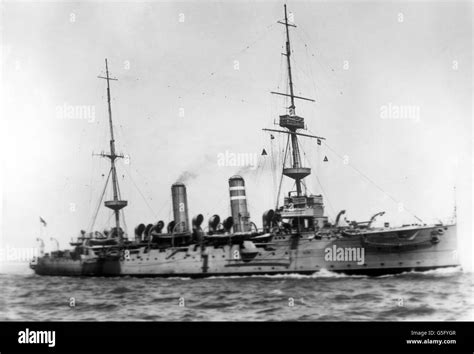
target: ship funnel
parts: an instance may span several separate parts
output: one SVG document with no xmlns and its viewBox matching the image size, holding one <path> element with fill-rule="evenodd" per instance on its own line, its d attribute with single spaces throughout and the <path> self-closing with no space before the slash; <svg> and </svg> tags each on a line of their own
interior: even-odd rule
<svg viewBox="0 0 474 354">
<path fill-rule="evenodd" d="M 173 211 L 174 221 L 176 225 L 175 230 L 178 233 L 184 233 L 189 232 L 189 223 L 187 199 L 186 186 L 182 183 L 176 183 L 171 186 L 172 193 L 172 197 Z"/>
<path fill-rule="evenodd" d="M 245 184 L 244 179 L 240 176 L 236 175 L 229 179 L 229 186 L 230 196 L 231 212 L 233 220 L 234 228 L 234 232 L 246 232 L 250 231 L 249 216 L 250 218 L 247 208 L 247 203 L 245 189 Z"/>
</svg>

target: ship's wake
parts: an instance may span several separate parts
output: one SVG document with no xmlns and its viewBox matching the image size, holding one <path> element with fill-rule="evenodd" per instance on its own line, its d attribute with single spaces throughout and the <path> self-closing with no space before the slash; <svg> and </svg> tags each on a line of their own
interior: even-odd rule
<svg viewBox="0 0 474 354">
<path fill-rule="evenodd" d="M 296 273 L 278 274 L 246 275 L 218 276 L 212 276 L 204 278 L 206 279 L 263 279 L 331 279 L 356 279 L 365 278 L 370 279 L 397 278 L 409 276 L 426 277 L 426 276 L 445 277 L 461 274 L 463 273 L 462 267 L 457 266 L 455 267 L 441 268 L 432 270 L 422 271 L 409 271 L 396 274 L 391 274 L 378 276 L 358 275 L 350 275 L 342 273 L 339 273 L 323 269 L 312 274 L 300 274 Z M 177 278 L 168 278 L 171 279 L 187 280 L 192 278 L 175 277 Z"/>
<path fill-rule="evenodd" d="M 383 275 L 376 277 L 379 278 L 399 277 L 408 276 L 418 276 L 422 277 L 427 276 L 437 276 L 435 277 L 451 276 L 461 274 L 464 272 L 461 266 L 454 266 L 452 267 L 441 268 L 424 271 L 408 271 L 397 274 Z"/>
</svg>

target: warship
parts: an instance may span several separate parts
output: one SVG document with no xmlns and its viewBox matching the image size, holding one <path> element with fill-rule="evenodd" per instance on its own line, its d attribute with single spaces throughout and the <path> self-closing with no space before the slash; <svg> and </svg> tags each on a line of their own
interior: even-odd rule
<svg viewBox="0 0 474 354">
<path fill-rule="evenodd" d="M 236 175 L 228 179 L 231 216 L 223 218 L 214 214 L 205 225 L 203 214 L 197 214 L 190 221 L 186 186 L 182 182 L 171 185 L 173 220 L 139 224 L 134 230 L 134 238 L 129 238 L 121 225 L 121 213 L 128 203 L 121 198 L 116 169 L 117 159 L 124 157 L 116 153 L 112 120 L 110 80 L 107 58 L 105 79 L 107 83 L 108 115 L 110 130 L 110 151 L 100 155 L 110 160 L 110 169 L 104 189 L 111 179 L 113 199 L 104 202 L 105 207 L 112 210 L 114 217 L 114 227 L 105 231 L 82 231 L 76 241 L 70 243 L 72 249 L 42 253 L 31 261 L 30 266 L 37 275 L 78 276 L 125 276 L 196 277 L 277 274 L 290 273 L 311 274 L 323 270 L 353 274 L 377 275 L 458 266 L 456 224 L 413 224 L 394 227 L 387 223 L 382 227 L 374 227 L 374 220 L 385 212 L 375 213 L 369 221 L 342 223 L 343 209 L 332 224 L 324 213 L 323 195 L 308 194 L 304 179 L 312 173 L 311 168 L 303 165 L 298 138 L 316 139 L 319 146 L 325 138 L 307 133 L 304 118 L 296 115 L 295 100 L 312 100 L 294 94 L 291 62 L 290 27 L 296 27 L 288 18 L 287 9 L 284 5 L 284 20 L 277 22 L 285 26 L 286 41 L 285 52 L 288 80 L 288 93 L 271 92 L 289 98 L 290 105 L 278 120 L 279 129 L 263 129 L 271 133 L 286 134 L 287 140 L 277 200 L 280 195 L 281 183 L 284 177 L 294 181 L 294 190 L 287 191 L 282 204 L 264 212 L 260 229 L 251 219 L 247 205 L 246 185 L 243 177 Z"/>
</svg>

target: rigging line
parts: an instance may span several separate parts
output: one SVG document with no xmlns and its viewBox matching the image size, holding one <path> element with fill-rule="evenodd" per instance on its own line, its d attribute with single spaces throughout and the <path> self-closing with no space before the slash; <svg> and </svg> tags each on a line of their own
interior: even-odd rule
<svg viewBox="0 0 474 354">
<path fill-rule="evenodd" d="M 255 103 L 256 101 L 252 103 L 251 99 L 249 102 L 248 98 L 232 98 L 231 95 L 219 92 L 218 94 L 209 91 L 205 92 L 201 90 L 195 90 L 193 88 L 189 89 L 190 88 L 179 87 L 175 85 L 168 85 L 167 88 L 171 88 L 172 89 L 188 91 L 189 93 L 193 93 L 199 96 L 199 92 L 196 93 L 196 91 L 200 91 L 201 95 L 198 97 L 187 97 L 186 100 L 191 101 L 200 101 L 202 100 L 202 96 L 213 97 L 232 102 L 241 104 L 242 103 L 247 104 L 251 104 Z M 180 95 L 178 98 L 180 101 L 182 98 Z"/>
<path fill-rule="evenodd" d="M 273 187 L 273 191 L 276 189 L 277 185 L 276 166 L 276 162 L 274 152 L 274 148 L 273 144 L 274 144 L 273 140 L 270 136 L 270 145 L 271 161 L 270 159 L 271 165 L 272 177 Z"/>
<path fill-rule="evenodd" d="M 90 190 L 89 197 L 89 204 L 91 204 L 95 189 L 93 185 L 94 179 L 94 175 L 96 175 L 96 172 L 100 171 L 102 168 L 102 163 L 103 159 L 97 159 L 97 163 L 96 165 L 92 163 L 91 166 Z M 100 123 L 100 119 L 95 122 L 97 128 L 93 130 L 97 131 L 96 132 L 94 143 L 98 142 L 97 143 L 98 146 L 102 144 L 103 141 L 106 141 L 107 137 L 105 131 L 104 133 L 104 129 L 98 129 L 101 128 Z M 94 156 L 92 154 L 92 159 L 95 160 Z"/>
<path fill-rule="evenodd" d="M 122 209 L 121 211 L 123 223 L 124 225 L 124 229 L 127 230 L 127 224 L 125 218 L 124 210 Z M 120 184 L 118 183 L 117 182 L 118 195 L 119 199 L 122 199 L 120 188 Z M 117 170 L 116 171 L 117 173 Z"/>
<path fill-rule="evenodd" d="M 331 69 L 331 71 L 335 73 L 335 72 L 334 68 L 330 65 L 328 65 L 328 63 L 326 59 L 324 58 L 323 53 L 322 51 L 317 51 L 319 55 L 320 61 L 324 61 L 325 65 Z M 300 28 L 300 31 L 296 31 L 298 34 L 301 30 L 301 34 L 302 34 L 307 37 L 308 41 L 308 43 L 313 42 L 314 42 L 307 32 L 302 28 Z M 313 54 L 316 58 L 316 54 L 314 53 Z M 305 42 L 304 39 L 303 42 Z M 309 48 L 309 45 L 308 46 Z"/>
<path fill-rule="evenodd" d="M 306 154 L 303 148 L 302 143 L 300 139 L 297 140 L 298 149 L 300 152 L 300 160 L 301 166 L 304 166 L 308 160 L 306 156 Z M 307 188 L 306 184 L 304 183 L 304 179 L 301 179 L 301 183 L 302 182 L 305 189 L 305 190 L 306 195 L 308 191 Z M 303 157 L 301 154 L 301 151 L 303 153 Z"/>
<path fill-rule="evenodd" d="M 116 186 L 117 184 L 117 192 L 119 200 L 121 200 L 122 199 L 120 189 L 120 185 L 117 181 Z M 115 174 L 117 175 L 117 166 L 115 169 Z M 117 178 L 117 177 L 116 175 L 116 180 Z"/>
<path fill-rule="evenodd" d="M 283 179 L 283 170 L 285 166 L 284 164 L 285 162 L 289 147 L 290 139 L 290 135 L 288 135 L 287 140 L 283 162 L 282 167 L 282 172 L 279 185 L 278 191 L 276 199 L 276 203 L 275 210 L 277 210 L 280 196 Z"/>
<path fill-rule="evenodd" d="M 349 166 L 363 177 L 373 185 L 380 191 L 391 199 L 397 204 L 400 204 L 401 202 L 388 193 L 371 179 L 354 166 L 353 164 L 349 163 L 348 166 Z M 419 221 L 423 224 L 423 220 L 417 216 L 414 212 L 404 206 L 403 207 L 404 211 L 405 210 L 413 216 Z M 341 159 L 344 160 L 344 157 L 343 157 L 330 147 L 327 143 L 323 141 L 324 144 L 335 154 Z"/>
<path fill-rule="evenodd" d="M 236 54 L 241 53 L 245 51 L 258 42 L 266 35 L 268 34 L 272 27 L 276 25 L 278 23 L 272 23 L 263 29 L 263 30 L 259 37 L 258 37 L 252 42 L 244 48 L 238 52 Z"/>
<path fill-rule="evenodd" d="M 160 206 L 162 207 L 158 210 L 156 218 L 159 219 L 159 215 L 164 211 L 166 207 L 169 207 L 168 216 L 168 220 L 174 220 L 171 217 L 172 209 L 172 205 L 170 201 L 168 200 L 167 200 Z"/>
<path fill-rule="evenodd" d="M 148 185 L 148 182 L 147 182 L 145 177 L 141 174 L 137 168 L 134 169 L 135 171 L 139 176 L 144 181 L 145 185 Z M 151 193 L 146 193 L 149 195 L 151 195 Z M 145 192 L 147 192 L 146 190 Z"/>
<path fill-rule="evenodd" d="M 335 76 L 336 72 L 333 66 L 328 64 L 328 60 L 326 60 L 324 56 L 322 51 L 315 51 L 315 52 L 311 51 L 311 55 L 316 58 L 316 52 L 319 54 L 318 58 L 315 60 L 317 65 L 322 69 L 320 70 L 326 71 L 326 70 L 330 73 Z M 322 91 L 330 91 L 329 88 L 328 83 L 323 80 L 322 76 L 319 82 L 324 90 Z M 305 35 L 309 41 L 308 43 L 313 41 L 307 33 L 302 27 L 301 29 L 301 33 Z M 300 31 L 295 31 L 300 38 L 300 39 L 307 48 L 309 48 L 309 44 L 307 44 L 305 40 L 300 36 Z M 312 79 L 315 83 L 314 77 L 313 76 Z M 312 72 L 312 69 L 310 65 L 310 69 Z M 327 70 L 328 67 L 331 70 Z"/>
<path fill-rule="evenodd" d="M 151 212 L 153 218 L 158 218 L 158 215 L 150 205 L 141 191 L 138 187 L 131 175 L 131 171 L 130 173 L 125 167 L 124 169 L 135 187 L 140 195 L 143 199 L 145 203 Z"/>
<path fill-rule="evenodd" d="M 109 216 L 103 225 L 104 225 L 104 229 L 110 228 L 110 220 L 114 214 L 113 210 L 112 212 L 109 213 Z"/>
<path fill-rule="evenodd" d="M 280 67 L 279 71 L 280 75 L 278 81 L 277 88 L 280 89 L 281 84 L 282 86 L 283 78 L 283 55 L 280 55 Z"/>
<path fill-rule="evenodd" d="M 91 172 L 89 186 L 89 198 L 88 205 L 91 205 L 92 201 L 93 187 L 92 188 L 93 182 L 93 177 L 95 173 L 94 165 L 93 161 L 96 160 L 93 158 L 95 157 L 91 155 L 92 162 L 91 165 Z"/>
<path fill-rule="evenodd" d="M 125 219 L 124 209 L 123 208 L 120 212 L 122 213 L 122 218 L 124 226 L 124 230 L 123 231 L 127 234 L 128 234 L 127 229 L 128 231 L 128 227 Z"/>
<path fill-rule="evenodd" d="M 221 209 L 228 209 L 224 212 L 228 214 L 229 216 L 229 205 L 227 204 L 228 200 L 228 198 L 226 194 L 221 194 L 223 195 L 219 198 L 218 199 L 218 203 L 216 204 L 216 208 L 214 212 L 210 212 L 208 211 L 207 210 L 206 215 L 220 215 L 218 214 Z M 224 221 L 227 216 L 226 216 L 222 218 L 222 221 Z"/>
<path fill-rule="evenodd" d="M 318 176 L 315 172 L 314 175 L 323 194 L 328 203 L 328 205 L 330 208 L 334 216 L 335 213 L 335 209 L 333 207 L 329 197 L 327 193 L 326 193 Z M 304 149 L 301 149 L 302 152 L 303 150 L 303 154 L 307 160 L 308 158 Z M 306 188 L 306 185 L 305 186 Z"/>
<path fill-rule="evenodd" d="M 276 95 L 269 95 L 270 99 L 270 106 L 269 104 L 270 110 L 270 122 L 274 124 L 275 120 L 274 116 L 278 115 L 278 113 L 273 111 L 273 107 L 277 104 L 274 105 L 273 102 L 278 102 L 276 97 L 274 96 Z M 283 84 L 283 55 L 280 55 L 280 57 L 279 78 L 276 87 L 279 92 L 280 88 Z"/>
<path fill-rule="evenodd" d="M 316 94 L 316 86 L 312 74 L 308 75 L 306 71 L 304 70 L 303 70 L 302 66 L 300 66 L 298 62 L 293 58 L 292 59 L 294 65 L 292 65 L 304 75 L 304 77 L 309 77 L 311 80 L 312 85 L 313 83 L 313 88 L 315 91 L 315 96 Z"/>
<path fill-rule="evenodd" d="M 256 169 L 252 171 L 252 170 L 250 171 L 249 176 L 251 176 L 253 172 L 254 176 L 253 177 L 255 181 L 255 183 L 258 187 L 259 181 L 259 179 L 262 171 L 265 167 L 265 161 L 266 160 L 262 159 L 261 164 L 258 158 L 257 160 L 257 164 L 255 168 Z"/>
<path fill-rule="evenodd" d="M 308 188 L 306 184 L 306 182 L 303 178 L 301 181 L 300 179 L 302 186 L 303 184 L 304 190 L 305 195 L 308 195 Z"/>
<path fill-rule="evenodd" d="M 251 42 L 242 49 L 236 52 L 235 52 L 231 55 L 229 55 L 229 58 L 234 58 L 239 54 L 243 53 L 255 44 L 264 38 L 270 31 L 272 27 L 276 25 L 276 23 L 272 23 L 272 24 L 266 27 L 257 39 L 256 39 L 252 42 Z M 209 73 L 206 73 L 206 76 L 201 79 L 203 80 L 198 81 L 195 85 L 190 87 L 189 89 L 181 88 L 182 89 L 189 92 L 194 91 L 201 84 L 208 79 L 209 79 L 209 74 L 212 78 L 212 76 L 217 76 L 215 75 L 217 71 L 213 71 Z M 171 87 L 175 86 L 169 85 L 167 86 Z M 227 63 L 227 60 L 224 62 Z"/>
<path fill-rule="evenodd" d="M 98 203 L 93 219 L 91 224 L 89 228 L 90 232 L 92 232 L 92 230 L 95 224 L 102 201 L 105 194 L 112 170 L 110 168 L 108 176 Z"/>
<path fill-rule="evenodd" d="M 313 71 L 311 63 L 312 63 L 308 50 L 308 46 L 303 39 L 301 35 L 298 31 L 296 31 L 297 33 L 298 39 L 304 44 L 306 56 L 308 60 L 309 63 L 308 68 L 309 66 L 309 71 L 315 93 L 317 92 L 317 88 L 315 82 L 316 81 L 314 78 Z M 315 58 L 315 54 L 313 53 L 312 54 Z"/>
<path fill-rule="evenodd" d="M 305 164 L 309 164 L 309 160 L 310 161 L 307 156 L 301 140 L 298 140 L 299 150 L 302 151 L 303 155 L 302 163 L 303 167 Z M 304 182 L 305 191 L 306 195 L 308 192 L 308 188 L 305 182 L 305 179 L 302 179 L 302 182 Z"/>
<path fill-rule="evenodd" d="M 325 191 L 319 178 L 315 173 L 315 177 L 322 192 L 325 196 L 325 200 L 326 199 L 331 210 L 334 216 L 336 214 L 335 210 L 332 205 L 332 204 L 328 195 Z"/>
</svg>

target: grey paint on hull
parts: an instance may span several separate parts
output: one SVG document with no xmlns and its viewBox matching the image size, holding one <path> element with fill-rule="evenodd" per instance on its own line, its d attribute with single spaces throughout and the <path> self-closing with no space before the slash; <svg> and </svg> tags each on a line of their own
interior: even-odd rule
<svg viewBox="0 0 474 354">
<path fill-rule="evenodd" d="M 417 235 L 413 240 L 408 239 L 398 246 L 388 242 L 389 247 L 380 246 L 381 240 L 393 241 L 389 233 L 383 235 L 375 233 L 369 234 L 365 239 L 371 242 L 364 242 L 364 237 L 360 235 L 335 239 L 314 239 L 314 233 L 306 233 L 299 237 L 292 235 L 275 235 L 269 244 L 264 247 L 257 247 L 259 253 L 247 259 L 242 259 L 241 246 L 237 244 L 217 247 L 207 246 L 202 253 L 200 248 L 192 245 L 177 252 L 175 249 L 160 250 L 156 249 L 146 250 L 146 246 L 135 251 L 128 259 L 108 260 L 99 260 L 95 263 L 84 264 L 79 261 L 69 261 L 41 259 L 35 270 L 37 274 L 48 275 L 95 276 L 183 277 L 198 277 L 221 276 L 277 274 L 297 273 L 302 274 L 311 274 L 323 269 L 349 274 L 360 274 L 377 275 L 398 273 L 413 270 L 424 270 L 455 266 L 459 265 L 457 260 L 456 225 L 442 227 L 443 231 L 437 243 L 432 241 L 433 232 L 440 230 L 439 226 L 416 228 Z M 348 261 L 326 261 L 325 250 L 333 248 L 364 248 L 364 263 L 359 265 L 356 260 Z"/>
</svg>

